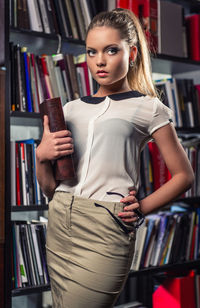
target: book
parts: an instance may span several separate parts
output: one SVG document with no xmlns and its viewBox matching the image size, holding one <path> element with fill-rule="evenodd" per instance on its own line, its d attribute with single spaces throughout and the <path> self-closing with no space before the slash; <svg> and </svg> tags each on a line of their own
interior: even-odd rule
<svg viewBox="0 0 200 308">
<path fill-rule="evenodd" d="M 137 231 L 136 238 L 135 249 L 131 266 L 130 270 L 134 270 L 135 271 L 139 270 L 142 253 L 145 240 L 147 231 L 147 227 L 145 223 L 140 226 L 140 227 Z"/>
<path fill-rule="evenodd" d="M 183 20 L 183 10 L 182 5 L 175 3 L 167 1 L 158 1 L 158 53 L 174 56 L 181 57 L 185 57 L 184 47 L 184 43 L 185 39 L 184 36 L 185 34 Z"/>
<path fill-rule="evenodd" d="M 190 275 L 187 276 L 172 278 L 171 277 L 164 279 L 164 281 L 157 285 L 155 288 L 152 299 L 153 305 L 154 308 L 161 308 L 159 307 L 166 308 L 170 307 L 177 308 L 196 308 L 195 301 L 195 291 L 194 276 Z"/>
<path fill-rule="evenodd" d="M 169 180 L 171 177 L 171 176 L 167 167 L 164 161 L 158 148 L 158 147 L 155 142 L 149 142 L 148 145 L 151 157 L 152 166 L 153 172 L 153 180 L 154 190 L 156 190 Z"/>
<path fill-rule="evenodd" d="M 40 111 L 42 119 L 46 114 L 48 116 L 50 129 L 51 132 L 54 132 L 67 129 L 66 128 L 66 124 L 65 123 L 63 111 L 60 98 L 59 97 L 57 98 L 49 99 L 40 104 Z M 72 155 L 67 155 L 56 160 L 55 164 L 54 165 L 55 175 L 55 179 L 58 180 L 64 180 L 75 177 L 74 163 L 73 162 Z"/>
<path fill-rule="evenodd" d="M 200 61 L 200 14 L 193 14 L 191 15 L 187 15 L 186 18 L 187 35 L 188 43 L 188 51 L 190 59 L 194 60 L 195 61 Z"/>
<path fill-rule="evenodd" d="M 28 10 L 30 22 L 30 27 L 32 31 L 43 32 L 43 28 L 41 19 L 40 15 L 37 1 L 32 0 L 28 0 L 27 3 Z"/>
</svg>

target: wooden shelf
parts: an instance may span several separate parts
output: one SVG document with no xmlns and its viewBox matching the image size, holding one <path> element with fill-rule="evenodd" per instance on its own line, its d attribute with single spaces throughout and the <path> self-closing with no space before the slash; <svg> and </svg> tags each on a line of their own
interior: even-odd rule
<svg viewBox="0 0 200 308">
<path fill-rule="evenodd" d="M 13 289 L 12 292 L 12 297 L 26 295 L 34 293 L 39 293 L 47 291 L 50 291 L 50 286 L 49 284 L 47 285 L 33 286 L 21 288 Z"/>
<path fill-rule="evenodd" d="M 12 206 L 11 208 L 11 212 L 18 212 L 27 211 L 25 212 L 34 211 L 44 211 L 48 210 L 48 205 L 31 205 L 23 206 L 25 205 L 22 205 L 18 206 Z"/>
</svg>

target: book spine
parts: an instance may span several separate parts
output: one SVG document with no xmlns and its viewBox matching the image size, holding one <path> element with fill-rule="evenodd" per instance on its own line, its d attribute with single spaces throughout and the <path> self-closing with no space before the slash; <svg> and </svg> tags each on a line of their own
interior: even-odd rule
<svg viewBox="0 0 200 308">
<path fill-rule="evenodd" d="M 50 131 L 54 132 L 67 129 L 66 128 L 66 124 L 65 123 L 63 111 L 61 103 L 60 98 L 54 98 L 52 99 L 46 100 L 41 104 L 40 105 L 40 110 L 41 116 L 47 115 L 49 119 Z M 74 178 L 75 177 L 75 173 L 73 161 L 71 154 L 60 158 L 56 160 L 55 169 L 55 177 L 57 180 L 60 179 Z"/>
</svg>

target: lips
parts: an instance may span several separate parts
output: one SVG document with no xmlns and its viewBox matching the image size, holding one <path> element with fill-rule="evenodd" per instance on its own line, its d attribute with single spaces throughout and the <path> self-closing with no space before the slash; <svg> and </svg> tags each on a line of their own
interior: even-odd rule
<svg viewBox="0 0 200 308">
<path fill-rule="evenodd" d="M 108 74 L 109 73 L 103 70 L 98 70 L 97 73 L 98 76 L 103 77 L 107 76 Z"/>
</svg>

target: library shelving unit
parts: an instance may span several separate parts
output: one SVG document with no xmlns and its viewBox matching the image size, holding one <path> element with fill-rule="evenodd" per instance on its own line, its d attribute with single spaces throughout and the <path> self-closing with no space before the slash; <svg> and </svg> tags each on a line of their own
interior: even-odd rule
<svg viewBox="0 0 200 308">
<path fill-rule="evenodd" d="M 41 134 L 41 121 L 38 114 L 25 112 L 25 113 L 14 111 L 10 112 L 10 103 L 11 99 L 10 90 L 11 88 L 9 74 L 10 74 L 9 59 L 9 42 L 25 46 L 34 53 L 41 54 L 46 53 L 50 54 L 57 53 L 58 48 L 63 53 L 69 52 L 77 55 L 85 51 L 84 41 L 65 38 L 61 40 L 59 36 L 30 31 L 17 29 L 9 27 L 9 1 L 2 1 L 3 5 L 2 11 L 5 18 L 5 28 L 0 29 L 0 31 L 4 31 L 5 39 L 5 60 L 0 72 L 0 129 L 1 131 L 0 136 L 2 140 L 0 150 L 0 168 L 5 176 L 0 183 L 1 202 L 0 207 L 0 228 L 5 228 L 1 233 L 0 243 L 1 252 L 4 252 L 4 258 L 1 262 L 0 266 L 1 272 L 4 267 L 4 296 L 1 288 L 2 295 L 1 300 L 5 299 L 1 306 L 7 308 L 12 307 L 12 297 L 34 293 L 38 293 L 49 290 L 51 286 L 47 285 L 17 289 L 12 290 L 11 257 L 11 226 L 13 217 L 19 216 L 19 220 L 23 220 L 24 215 L 28 212 L 33 214 L 33 216 L 48 210 L 48 205 L 41 206 L 37 205 L 23 206 L 17 207 L 11 204 L 11 184 L 10 147 L 11 133 L 12 129 L 17 130 L 17 126 L 24 126 L 26 131 L 30 126 L 39 127 L 38 133 Z M 139 278 L 138 288 L 135 292 L 139 294 L 139 299 L 148 307 L 152 306 L 151 296 L 153 292 L 151 280 L 152 276 L 160 272 L 179 272 L 185 270 L 194 269 L 200 266 L 200 260 L 196 260 L 182 263 L 142 269 L 131 273 L 130 276 Z M 200 62 L 196 62 L 188 59 L 163 55 L 162 54 L 152 57 L 152 64 L 153 72 L 177 75 L 175 74 L 200 71 Z M 197 1 L 182 1 L 176 0 L 176 2 L 181 4 L 186 8 L 187 12 L 200 12 L 200 3 Z M 200 134 L 200 126 L 193 128 L 181 128 L 179 131 L 190 134 Z M 188 199 L 188 202 L 200 203 L 200 197 Z M 144 284 L 147 288 L 143 288 Z M 3 82 L 1 76 L 3 76 Z"/>
</svg>

